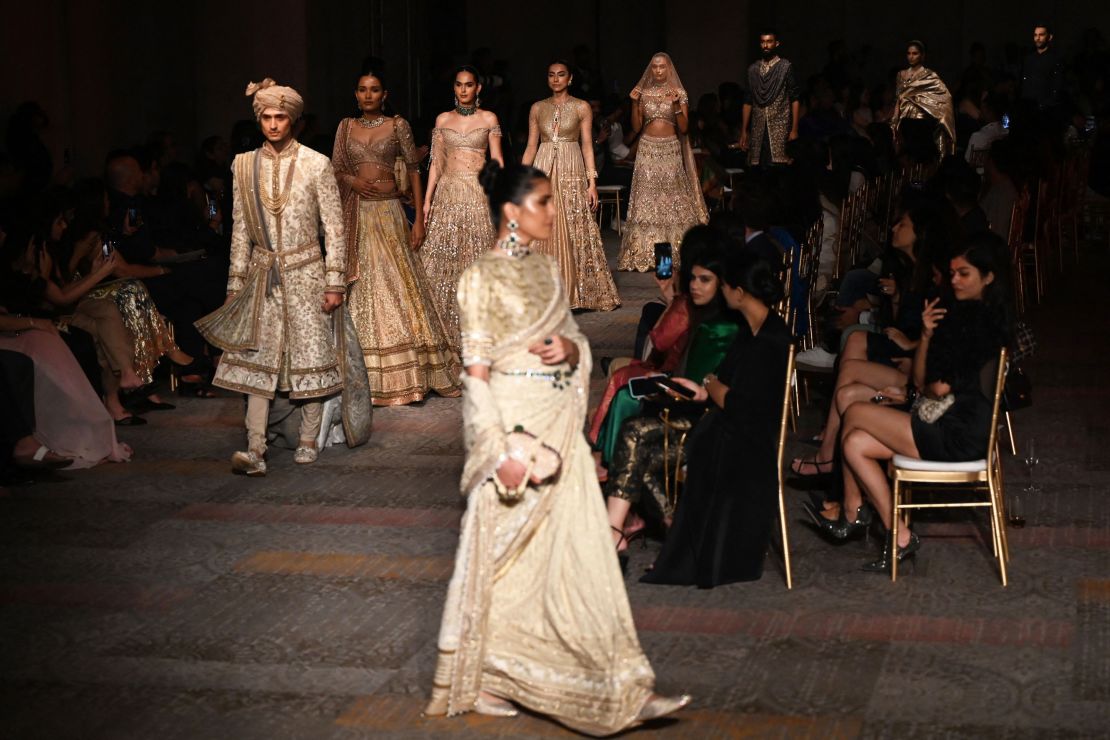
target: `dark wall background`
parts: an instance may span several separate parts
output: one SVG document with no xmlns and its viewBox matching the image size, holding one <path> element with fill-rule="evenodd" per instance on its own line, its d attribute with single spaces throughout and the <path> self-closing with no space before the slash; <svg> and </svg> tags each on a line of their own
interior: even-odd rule
<svg viewBox="0 0 1110 740">
<path fill-rule="evenodd" d="M 743 0 L 564 0 L 556 5 L 515 0 L 414 0 L 408 3 L 379 0 L 247 0 L 160 4 L 130 0 L 3 2 L 0 26 L 0 120 L 25 99 L 39 100 L 52 119 L 47 138 L 59 165 L 67 148 L 79 172 L 97 172 L 107 147 L 141 141 L 155 128 L 174 131 L 186 159 L 199 139 L 214 132 L 227 137 L 234 121 L 251 115 L 242 93 L 247 82 L 269 76 L 300 89 L 325 130 L 352 111 L 353 76 L 368 53 L 387 59 L 392 101 L 401 112 L 414 117 L 447 109 L 452 102 L 449 82 L 442 79 L 452 63 L 465 61 L 474 47 L 491 47 L 495 58 L 505 60 L 518 104 L 545 96 L 544 65 L 555 57 L 569 57 L 575 44 L 590 45 L 610 88 L 627 94 L 655 50 L 669 50 L 693 98 L 725 79 L 740 80 L 754 50 L 756 29 L 766 23 L 777 27 L 784 40 L 783 54 L 793 60 L 803 78 L 822 69 L 830 40 L 843 39 L 849 48 L 871 47 L 863 71 L 870 82 L 902 63 L 905 40 L 918 36 L 930 45 L 929 63 L 954 85 L 968 61 L 967 49 L 974 40 L 986 44 L 991 65 L 1002 66 L 1006 43 L 1029 45 L 1033 21 L 1047 11 L 1063 50 L 1076 49 L 1084 27 L 1110 28 L 1110 2 L 1090 0 L 1053 4 L 1016 0 L 1004 4 L 951 0 L 899 4 L 876 0 L 818 0 L 772 3 Z"/>
</svg>

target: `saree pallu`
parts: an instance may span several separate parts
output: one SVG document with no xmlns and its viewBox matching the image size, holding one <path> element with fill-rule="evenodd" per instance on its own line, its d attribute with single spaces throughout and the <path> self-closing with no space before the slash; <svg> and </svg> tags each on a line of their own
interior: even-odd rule
<svg viewBox="0 0 1110 740">
<path fill-rule="evenodd" d="M 628 217 L 618 258 L 617 269 L 644 272 L 654 269 L 654 243 L 671 242 L 676 270 L 680 261 L 679 249 L 685 232 L 695 225 L 707 223 L 708 213 L 701 193 L 698 175 L 689 146 L 677 136 L 661 138 L 644 135 L 640 137 L 629 200 Z"/>
<path fill-rule="evenodd" d="M 619 295 L 607 263 L 600 231 L 588 204 L 587 193 L 587 181 L 580 145 L 575 141 L 541 142 L 533 165 L 550 176 L 556 208 L 556 216 L 552 235 L 549 240 L 534 242 L 533 248 L 555 259 L 561 268 L 561 278 L 566 290 L 571 309 L 613 310 L 620 305 Z"/>
<path fill-rule="evenodd" d="M 490 217 L 488 202 L 474 173 L 445 173 L 439 179 L 434 193 L 426 238 L 419 253 L 435 305 L 446 329 L 448 342 L 455 351 L 460 350 L 459 319 L 456 292 L 459 277 L 466 268 L 492 246 L 495 236 Z"/>
<path fill-rule="evenodd" d="M 421 401 L 431 391 L 447 396 L 457 396 L 460 391 L 459 380 L 460 365 L 448 342 L 448 333 L 432 300 L 424 270 L 409 244 L 409 230 L 398 200 L 392 198 L 376 200 L 364 199 L 359 201 L 354 246 L 348 251 L 356 254 L 358 278 L 349 288 L 348 309 L 356 328 L 375 405 L 401 405 Z"/>
<path fill-rule="evenodd" d="M 546 306 L 537 322 L 500 332 L 488 354 L 491 361 L 490 382 L 464 375 L 464 435 L 468 453 L 460 486 L 468 501 L 438 642 L 439 654 L 428 714 L 457 714 L 473 710 L 480 690 L 506 698 L 586 734 L 607 735 L 631 726 L 653 690 L 654 676 L 638 642 L 590 453 L 582 433 L 591 364 L 589 347 L 570 314 L 552 263 L 536 254 L 524 259 L 551 270 Z M 505 434 L 519 425 L 559 452 L 563 467 L 550 481 L 528 487 L 521 498 L 509 503 L 499 497 L 492 479 L 505 451 Z M 561 334 L 577 344 L 580 354 L 579 366 L 543 365 L 526 348 L 552 334 Z M 492 282 L 474 286 L 483 294 L 528 289 L 535 286 Z M 473 322 L 465 321 L 468 333 L 476 330 Z"/>
</svg>

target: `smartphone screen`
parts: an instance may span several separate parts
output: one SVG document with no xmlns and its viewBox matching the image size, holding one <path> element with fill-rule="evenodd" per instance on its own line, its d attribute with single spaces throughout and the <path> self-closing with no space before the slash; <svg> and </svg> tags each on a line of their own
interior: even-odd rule
<svg viewBox="0 0 1110 740">
<path fill-rule="evenodd" d="M 654 244 L 655 266 L 655 272 L 657 277 L 662 280 L 668 279 L 673 276 L 673 256 L 672 245 L 668 242 L 662 242 Z"/>
<path fill-rule="evenodd" d="M 692 390 L 676 382 L 669 378 L 663 377 L 654 377 L 653 380 L 660 386 L 670 390 L 686 398 L 692 398 L 696 395 Z"/>
<path fill-rule="evenodd" d="M 628 382 L 628 387 L 630 395 L 635 399 L 639 399 L 659 392 L 659 386 L 655 381 L 666 376 L 658 375 L 634 378 Z"/>
<path fill-rule="evenodd" d="M 1001 123 L 1003 128 L 1008 130 L 1010 127 L 1010 118 L 1008 114 L 1003 114 L 1001 118 Z"/>
</svg>

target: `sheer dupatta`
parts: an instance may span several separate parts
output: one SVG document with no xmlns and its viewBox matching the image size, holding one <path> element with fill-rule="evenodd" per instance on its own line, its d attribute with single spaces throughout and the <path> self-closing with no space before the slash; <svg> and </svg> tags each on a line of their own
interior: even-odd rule
<svg viewBox="0 0 1110 740">
<path fill-rule="evenodd" d="M 558 281 L 556 264 L 549 262 L 556 288 L 540 318 L 527 328 L 483 348 L 483 355 L 491 361 L 491 384 L 464 374 L 463 416 L 466 457 L 460 488 L 469 501 L 463 520 L 454 573 L 450 581 L 438 643 L 439 653 L 428 714 L 459 714 L 473 709 L 481 688 L 488 616 L 493 585 L 499 574 L 511 567 L 550 512 L 563 471 L 539 486 L 530 486 L 522 499 L 511 503 L 500 500 L 491 480 L 505 453 L 506 415 L 558 451 L 566 464 L 575 444 L 580 444 L 591 370 L 591 358 L 588 343 L 575 324 Z M 571 387 L 561 392 L 562 403 L 553 402 L 555 390 L 538 382 L 535 397 L 496 392 L 498 373 L 536 366 L 537 360 L 526 348 L 555 333 L 567 337 L 579 347 L 579 366 L 566 379 Z M 464 343 L 473 327 L 467 327 L 467 305 L 498 286 L 478 283 L 468 286 L 469 272 L 460 283 L 459 298 L 463 316 Z"/>
<path fill-rule="evenodd" d="M 347 242 L 347 285 L 357 282 L 359 276 L 358 234 L 359 194 L 350 184 L 349 178 L 357 175 L 357 169 L 349 154 L 348 141 L 353 120 L 345 117 L 340 123 L 336 133 L 333 150 L 332 163 L 339 191 L 343 212 L 344 229 Z"/>
</svg>

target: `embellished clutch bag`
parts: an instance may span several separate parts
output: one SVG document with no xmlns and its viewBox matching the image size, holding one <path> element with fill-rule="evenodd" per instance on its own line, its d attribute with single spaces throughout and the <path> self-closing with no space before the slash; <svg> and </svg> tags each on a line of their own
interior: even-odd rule
<svg viewBox="0 0 1110 740">
<path fill-rule="evenodd" d="M 506 437 L 507 456 L 526 465 L 526 471 L 520 485 L 514 488 L 503 485 L 496 474 L 492 477 L 499 495 L 503 500 L 516 500 L 522 497 L 532 477 L 542 480 L 550 478 L 559 472 L 561 465 L 561 457 L 555 449 L 543 443 L 534 435 L 517 426 Z"/>
<path fill-rule="evenodd" d="M 923 421 L 931 424 L 940 419 L 955 402 L 955 395 L 949 394 L 939 399 L 930 398 L 924 395 L 920 395 L 916 398 L 912 407 L 912 411 Z"/>
<path fill-rule="evenodd" d="M 555 475 L 561 467 L 561 457 L 556 450 L 540 441 L 537 437 L 518 426 L 507 437 L 508 456 L 532 467 L 530 475 L 542 480 L 545 480 Z"/>
</svg>

